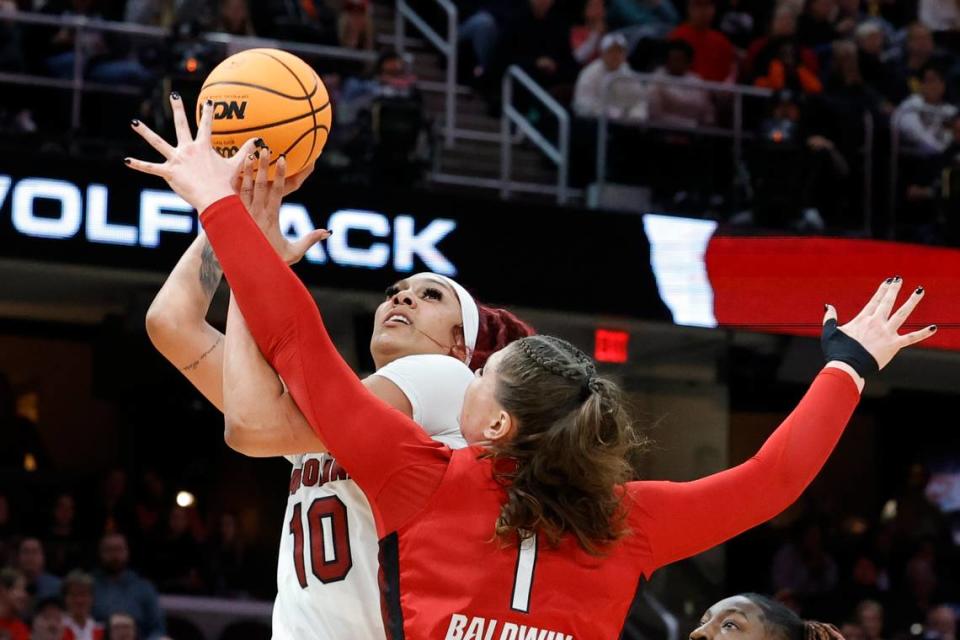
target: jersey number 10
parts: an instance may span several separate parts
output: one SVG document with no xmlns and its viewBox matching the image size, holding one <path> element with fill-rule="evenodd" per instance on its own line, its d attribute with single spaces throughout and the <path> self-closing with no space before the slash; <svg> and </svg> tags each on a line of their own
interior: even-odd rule
<svg viewBox="0 0 960 640">
<path fill-rule="evenodd" d="M 307 531 L 305 536 L 302 514 L 302 503 L 295 504 L 289 527 L 294 539 L 293 555 L 296 572 L 299 583 L 302 588 L 308 588 L 304 552 L 305 540 L 309 539 L 312 574 L 324 584 L 344 580 L 352 565 L 346 507 L 337 496 L 325 496 L 314 500 L 307 510 Z"/>
</svg>

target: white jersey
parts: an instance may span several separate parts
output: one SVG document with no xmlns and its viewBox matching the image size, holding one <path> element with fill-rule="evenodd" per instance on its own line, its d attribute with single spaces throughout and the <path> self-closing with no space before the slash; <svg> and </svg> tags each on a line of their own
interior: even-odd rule
<svg viewBox="0 0 960 640">
<path fill-rule="evenodd" d="M 293 465 L 278 561 L 278 591 L 273 613 L 273 640 L 342 640 L 383 640 L 385 636 L 381 613 L 378 579 L 378 537 L 372 512 L 364 493 L 329 454 L 307 454 L 288 458 Z M 401 358 L 378 370 L 375 374 L 394 382 L 411 403 L 413 417 L 431 437 L 453 448 L 466 446 L 459 429 L 459 418 L 465 391 L 474 374 L 460 361 L 443 355 L 415 355 Z"/>
</svg>

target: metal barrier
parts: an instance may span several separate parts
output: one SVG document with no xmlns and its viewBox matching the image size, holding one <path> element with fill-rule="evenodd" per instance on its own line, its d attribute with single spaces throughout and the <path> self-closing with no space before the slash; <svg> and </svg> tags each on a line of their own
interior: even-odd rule
<svg viewBox="0 0 960 640">
<path fill-rule="evenodd" d="M 616 75 L 605 78 L 602 89 L 601 108 L 598 118 L 598 126 L 596 160 L 596 181 L 598 190 L 601 194 L 606 183 L 607 161 L 607 141 L 610 121 L 609 104 L 613 87 L 619 84 L 632 83 L 643 85 L 654 84 L 662 84 L 703 90 L 713 93 L 725 93 L 734 95 L 733 115 L 733 127 L 729 128 L 697 126 L 695 130 L 696 134 L 733 138 L 732 156 L 735 167 L 739 167 L 742 157 L 742 142 L 745 135 L 743 131 L 743 96 L 768 97 L 774 94 L 772 90 L 750 86 L 722 83 L 652 74 L 632 73 L 628 75 Z M 693 129 L 661 123 L 629 120 L 625 123 L 639 128 L 672 131 L 694 131 Z"/>
<path fill-rule="evenodd" d="M 891 240 L 895 238 L 896 221 L 897 217 L 896 212 L 898 197 L 899 165 L 899 159 L 901 152 L 908 152 L 909 150 L 901 149 L 900 130 L 900 122 L 904 116 L 916 113 L 926 113 L 940 119 L 946 119 L 944 115 L 939 109 L 926 105 L 916 105 L 909 108 L 899 109 L 891 116 L 890 128 L 891 134 L 889 169 L 888 221 L 887 238 Z"/>
<path fill-rule="evenodd" d="M 631 73 L 626 75 L 612 75 L 605 78 L 603 85 L 598 126 L 596 156 L 596 182 L 598 193 L 602 193 L 606 185 L 609 126 L 610 122 L 609 108 L 613 87 L 623 83 L 652 84 L 662 84 L 703 90 L 712 93 L 732 94 L 734 98 L 733 107 L 733 122 L 730 128 L 704 126 L 699 125 L 694 128 L 640 120 L 623 120 L 624 124 L 643 129 L 669 131 L 683 131 L 700 135 L 732 138 L 732 159 L 735 168 L 740 167 L 743 155 L 743 141 L 754 136 L 743 131 L 743 96 L 768 98 L 774 94 L 773 90 L 745 85 L 730 84 L 652 74 Z M 863 226 L 865 234 L 872 235 L 873 165 L 874 133 L 875 125 L 873 115 L 865 111 L 863 121 L 864 130 L 863 216 Z"/>
<path fill-rule="evenodd" d="M 501 196 L 505 199 L 510 197 L 513 187 L 510 176 L 511 170 L 513 142 L 510 129 L 512 123 L 552 161 L 557 165 L 558 173 L 556 192 L 558 204 L 566 204 L 568 197 L 569 148 L 570 140 L 570 118 L 563 106 L 533 80 L 529 75 L 516 65 L 510 65 L 503 78 L 501 133 Z M 557 117 L 559 128 L 559 142 L 555 145 L 548 141 L 513 105 L 514 81 L 519 82 L 545 107 Z"/>
<path fill-rule="evenodd" d="M 129 94 L 139 94 L 140 88 L 132 86 L 99 84 L 87 82 L 83 74 L 85 60 L 81 46 L 82 38 L 74 38 L 74 58 L 73 78 L 67 81 L 34 74 L 0 73 L 0 83 L 6 83 L 72 90 L 71 127 L 75 130 L 79 128 L 83 92 L 90 91 Z M 6 22 L 51 26 L 74 29 L 78 34 L 87 31 L 121 34 L 149 40 L 163 40 L 172 36 L 171 31 L 163 28 L 77 16 L 58 16 L 20 11 L 2 15 L 2 19 Z M 254 48 L 259 47 L 276 48 L 324 59 L 349 60 L 370 64 L 376 60 L 374 52 L 296 42 L 292 42 L 214 32 L 203 35 L 201 39 L 206 42 L 240 48 Z"/>
<path fill-rule="evenodd" d="M 458 46 L 458 8 L 449 0 L 435 0 L 445 13 L 447 18 L 447 33 L 445 38 L 440 35 L 418 14 L 410 6 L 406 0 L 397 0 L 396 6 L 395 33 L 395 40 L 398 51 L 402 56 L 405 52 L 405 21 L 408 21 L 422 33 L 424 37 L 446 57 L 445 100 L 445 145 L 449 148 L 454 145 L 456 134 L 456 102 L 457 86 L 456 81 Z"/>
</svg>

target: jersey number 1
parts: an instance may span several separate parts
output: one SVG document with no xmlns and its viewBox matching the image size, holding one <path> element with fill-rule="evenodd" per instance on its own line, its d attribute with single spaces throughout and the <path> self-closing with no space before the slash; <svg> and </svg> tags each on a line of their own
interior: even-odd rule
<svg viewBox="0 0 960 640">
<path fill-rule="evenodd" d="M 309 539 L 312 574 L 324 584 L 344 580 L 352 565 L 346 507 L 337 496 L 326 496 L 313 500 L 307 511 L 307 531 L 305 536 L 302 514 L 302 503 L 295 504 L 290 524 L 290 532 L 294 538 L 293 552 L 295 569 L 300 586 L 305 589 L 308 585 L 306 573 L 304 552 L 305 540 Z"/>
<path fill-rule="evenodd" d="M 537 536 L 535 533 L 520 541 L 517 558 L 513 588 L 511 596 L 511 609 L 518 612 L 529 613 L 529 608 L 537 557 Z"/>
</svg>

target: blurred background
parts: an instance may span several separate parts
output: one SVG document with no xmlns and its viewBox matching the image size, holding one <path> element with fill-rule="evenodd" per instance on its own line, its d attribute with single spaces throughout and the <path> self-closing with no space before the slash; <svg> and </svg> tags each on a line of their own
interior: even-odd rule
<svg viewBox="0 0 960 640">
<path fill-rule="evenodd" d="M 930 291 L 915 323 L 941 326 L 935 342 L 902 355 L 868 390 L 836 453 L 803 498 L 782 516 L 718 549 L 660 571 L 639 593 L 624 637 L 669 640 L 685 637 L 710 603 L 740 590 L 770 593 L 805 616 L 837 623 L 848 640 L 955 639 L 960 589 L 960 435 L 955 425 L 960 383 L 958 208 L 960 5 L 954 0 L 224 0 L 0 0 L 0 563 L 0 638 L 20 639 L 11 620 L 27 621 L 35 638 L 62 637 L 44 616 L 92 617 L 108 626 L 111 638 L 267 638 L 290 468 L 287 461 L 246 459 L 223 445 L 223 418 L 151 347 L 144 330 L 145 309 L 197 229 L 193 212 L 158 180 L 126 171 L 120 159 L 152 153 L 127 127 L 133 117 L 170 136 L 169 92 L 176 89 L 191 106 L 208 71 L 226 56 L 249 47 L 281 47 L 303 57 L 321 74 L 333 98 L 334 128 L 314 175 L 285 205 L 281 218 L 290 233 L 325 225 L 340 241 L 312 251 L 297 270 L 317 298 L 332 336 L 358 374 L 372 371 L 367 338 L 384 288 L 405 274 L 429 269 L 454 276 L 485 302 L 508 306 L 542 332 L 565 337 L 596 357 L 603 371 L 625 386 L 657 447 L 638 466 L 638 476 L 685 481 L 747 460 L 794 406 L 821 365 L 817 330 L 824 301 L 853 314 L 882 279 L 896 273 Z M 222 328 L 227 296 L 220 290 L 209 318 Z"/>
</svg>

